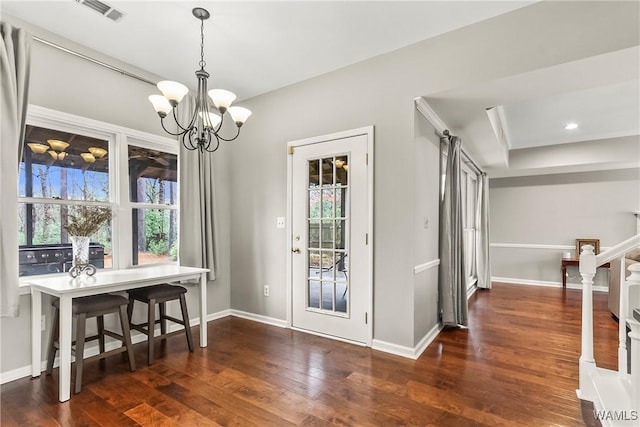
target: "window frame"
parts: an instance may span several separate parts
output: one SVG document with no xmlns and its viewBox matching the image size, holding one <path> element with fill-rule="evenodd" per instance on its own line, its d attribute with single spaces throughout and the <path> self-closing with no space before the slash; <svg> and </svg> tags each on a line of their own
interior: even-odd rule
<svg viewBox="0 0 640 427">
<path fill-rule="evenodd" d="M 151 264 L 133 265 L 132 242 L 132 209 L 142 207 L 140 203 L 130 202 L 129 191 L 128 149 L 130 145 L 161 151 L 178 156 L 178 167 L 177 176 L 180 177 L 179 162 L 179 148 L 178 141 L 170 138 L 120 126 L 35 105 L 29 104 L 27 111 L 26 124 L 43 128 L 52 129 L 70 133 L 79 134 L 108 141 L 109 159 L 109 201 L 85 201 L 32 197 L 18 197 L 18 203 L 71 205 L 96 205 L 111 206 L 114 212 L 111 224 L 112 236 L 112 270 L 129 268 L 147 267 Z M 176 205 L 152 205 L 148 207 L 177 210 L 179 224 L 180 211 L 179 207 L 180 193 L 180 181 L 178 177 Z M 179 263 L 179 260 L 170 263 L 152 264 L 157 265 Z M 49 275 L 59 275 L 68 273 L 52 273 Z M 180 241 L 178 226 L 178 246 Z M 43 277 L 48 275 L 37 275 Z"/>
</svg>

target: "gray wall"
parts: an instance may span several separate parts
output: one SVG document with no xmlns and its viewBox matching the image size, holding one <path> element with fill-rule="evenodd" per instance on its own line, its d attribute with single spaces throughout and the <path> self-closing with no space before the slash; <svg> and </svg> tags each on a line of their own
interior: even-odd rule
<svg viewBox="0 0 640 427">
<path fill-rule="evenodd" d="M 166 136 L 160 126 L 158 118 L 147 98 L 148 94 L 159 93 L 155 87 L 101 67 L 33 40 L 32 49 L 30 103 L 52 109 L 155 134 Z M 228 148 L 224 146 L 217 154 L 215 160 L 217 205 L 216 210 L 218 230 L 217 241 L 217 279 L 209 284 L 208 312 L 213 313 L 229 309 L 230 305 L 229 220 L 229 195 L 227 184 L 228 167 L 225 159 Z M 3 373 L 30 365 L 30 296 L 21 296 L 20 305 L 20 318 L 0 318 L 0 372 Z M 4 15 L 2 19 L 45 39 L 142 76 L 152 81 L 159 81 L 158 77 L 132 67 L 32 26 L 16 18 Z M 198 316 L 197 293 L 190 291 L 188 297 L 191 318 Z M 51 311 L 47 300 L 42 302 L 47 315 L 47 325 L 51 324 Z M 43 337 L 48 337 L 48 330 Z"/>
<path fill-rule="evenodd" d="M 415 207 L 414 216 L 414 267 L 439 259 L 439 253 L 438 240 L 439 236 L 440 141 L 435 130 L 417 110 L 414 115 L 414 147 L 415 151 L 414 162 L 415 177 L 414 192 Z M 438 265 L 425 271 L 420 272 L 414 275 L 414 347 L 434 327 L 438 324 Z M 425 228 L 425 218 L 428 222 Z"/>
<path fill-rule="evenodd" d="M 232 277 L 231 308 L 284 319 L 286 311 L 286 234 L 275 228 L 275 217 L 286 215 L 286 145 L 288 141 L 371 125 L 375 125 L 374 302 L 374 339 L 409 347 L 415 344 L 413 309 L 414 305 L 415 195 L 414 97 L 500 78 L 598 54 L 637 45 L 637 5 L 630 3 L 606 3 L 542 2 L 495 18 L 250 99 L 245 103 L 254 113 L 231 155 L 231 271 Z M 264 298 L 261 291 L 263 283 L 271 286 L 272 296 Z"/>
<path fill-rule="evenodd" d="M 636 234 L 636 220 L 632 212 L 640 209 L 640 171 L 636 169 L 618 170 L 490 179 L 491 244 L 507 243 L 529 245 L 575 245 L 575 238 L 599 238 L 601 247 L 612 246 Z M 560 261 L 564 249 L 547 249 L 491 247 L 492 276 L 540 281 L 561 282 Z M 580 283 L 580 278 L 576 269 L 570 269 L 568 283 Z M 596 277 L 596 284 L 607 285 L 607 274 L 601 270 Z"/>
</svg>

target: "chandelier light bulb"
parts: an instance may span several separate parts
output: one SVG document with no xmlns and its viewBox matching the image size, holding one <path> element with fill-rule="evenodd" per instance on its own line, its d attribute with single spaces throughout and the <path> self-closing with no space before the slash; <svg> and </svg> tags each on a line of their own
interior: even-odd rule
<svg viewBox="0 0 640 427">
<path fill-rule="evenodd" d="M 238 127 L 242 126 L 248 118 L 252 113 L 249 109 L 242 107 L 237 106 L 233 106 L 228 109 L 228 111 L 234 121 Z"/>
<path fill-rule="evenodd" d="M 29 143 L 27 144 L 33 153 L 42 154 L 49 150 L 49 147 L 46 145 L 38 143 Z"/>
<path fill-rule="evenodd" d="M 203 115 L 200 111 L 199 116 L 204 119 L 203 120 L 205 124 L 205 127 L 212 128 L 214 128 L 218 126 L 222 119 L 220 116 L 214 113 L 209 112 L 208 115 L 209 120 L 207 123 L 206 115 Z"/>
<path fill-rule="evenodd" d="M 235 94 L 227 90 L 221 89 L 212 89 L 208 93 L 214 104 L 217 109 L 222 113 L 228 109 L 236 98 Z"/>
<path fill-rule="evenodd" d="M 155 110 L 162 119 L 173 109 L 170 103 L 164 96 L 160 95 L 150 95 L 148 98 L 152 104 Z"/>
<path fill-rule="evenodd" d="M 69 143 L 60 140 L 50 139 L 46 141 L 52 149 L 56 151 L 61 152 L 65 150 L 69 145 Z"/>
<path fill-rule="evenodd" d="M 86 152 L 80 154 L 83 160 L 88 163 L 93 163 L 97 160 L 96 159 L 92 153 L 88 153 Z"/>
<path fill-rule="evenodd" d="M 189 89 L 184 85 L 180 83 L 171 81 L 160 81 L 157 85 L 158 89 L 162 92 L 164 96 L 170 103 L 174 107 L 178 105 L 178 104 L 189 91 Z"/>
<path fill-rule="evenodd" d="M 107 154 L 107 150 L 103 148 L 99 147 L 89 147 L 88 150 L 94 157 L 94 159 L 97 158 L 102 158 Z"/>
</svg>

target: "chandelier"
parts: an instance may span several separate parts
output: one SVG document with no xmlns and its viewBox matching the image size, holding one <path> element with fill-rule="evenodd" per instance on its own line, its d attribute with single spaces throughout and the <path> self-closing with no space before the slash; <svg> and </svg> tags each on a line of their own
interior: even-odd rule
<svg viewBox="0 0 640 427">
<path fill-rule="evenodd" d="M 237 96 L 229 91 L 221 89 L 214 89 L 207 92 L 207 81 L 210 75 L 204 68 L 206 64 L 204 60 L 204 21 L 210 17 L 209 12 L 203 8 L 197 7 L 192 10 L 193 15 L 201 21 L 201 42 L 200 47 L 201 59 L 199 63 L 200 69 L 195 72 L 198 82 L 198 87 L 196 95 L 195 108 L 187 124 L 183 125 L 179 122 L 176 111 L 179 103 L 190 90 L 184 85 L 171 81 L 161 81 L 156 85 L 163 95 L 150 95 L 149 99 L 160 118 L 162 128 L 170 135 L 179 136 L 185 149 L 213 152 L 219 148 L 221 141 L 232 141 L 238 137 L 240 129 L 252 112 L 245 108 L 231 105 Z M 220 135 L 220 131 L 224 122 L 225 112 L 229 113 L 236 126 L 236 135 L 230 138 L 225 138 Z M 169 131 L 165 126 L 164 120 L 169 113 L 172 113 L 177 129 L 176 133 Z M 218 114 L 211 111 L 208 96 L 210 98 Z"/>
</svg>

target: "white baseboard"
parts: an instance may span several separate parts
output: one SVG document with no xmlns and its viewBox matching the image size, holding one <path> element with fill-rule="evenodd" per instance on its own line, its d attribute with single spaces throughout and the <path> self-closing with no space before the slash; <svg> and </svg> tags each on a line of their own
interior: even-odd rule
<svg viewBox="0 0 640 427">
<path fill-rule="evenodd" d="M 372 345 L 372 349 L 416 360 L 424 351 L 428 346 L 438 335 L 443 327 L 439 324 L 433 327 L 420 341 L 416 346 L 412 348 L 374 339 Z"/>
<path fill-rule="evenodd" d="M 286 320 L 283 320 L 266 316 L 256 314 L 242 311 L 238 310 L 230 309 L 230 315 L 270 325 L 275 326 L 282 328 L 286 328 L 287 324 Z"/>
<path fill-rule="evenodd" d="M 0 385 L 23 378 L 31 376 L 31 365 L 28 365 L 5 372 L 0 372 Z M 131 333 L 132 344 L 136 344 L 147 340 L 146 335 L 138 331 L 132 330 Z M 225 310 L 207 315 L 207 321 L 219 319 L 231 315 L 231 310 Z M 85 350 L 85 358 L 93 356 L 98 354 L 98 347 L 97 342 L 88 344 Z M 105 346 L 105 350 L 111 350 L 121 346 L 121 341 L 108 341 Z M 168 322 L 168 332 L 174 332 L 182 329 L 183 326 Z M 199 319 L 190 319 L 190 326 L 198 326 L 200 323 Z M 40 372 L 46 371 L 46 359 L 41 362 Z M 54 359 L 54 368 L 59 367 L 59 356 Z M 159 331 L 159 324 L 155 327 Z M 47 343 L 43 342 L 43 348 Z"/>
<path fill-rule="evenodd" d="M 524 279 L 516 278 L 492 277 L 492 281 L 519 285 L 536 286 L 562 288 L 562 283 L 558 282 L 535 280 Z M 608 287 L 601 285 L 592 285 L 593 291 L 600 292 L 608 292 Z M 579 284 L 569 283 L 566 284 L 567 289 L 582 289 L 582 285 Z"/>
</svg>

